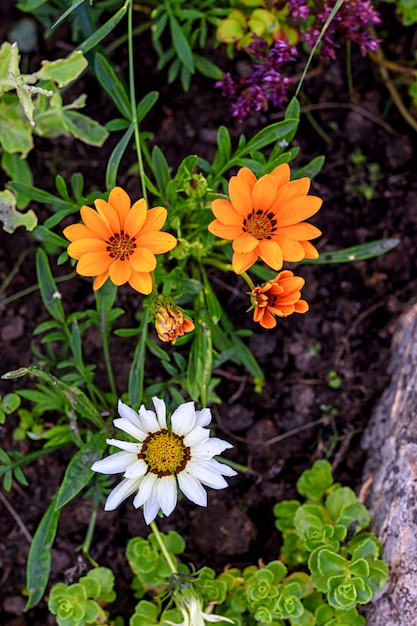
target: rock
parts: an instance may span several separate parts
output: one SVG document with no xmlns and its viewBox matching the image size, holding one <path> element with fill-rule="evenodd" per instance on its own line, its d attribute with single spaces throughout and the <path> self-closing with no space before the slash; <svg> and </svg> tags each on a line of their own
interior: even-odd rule
<svg viewBox="0 0 417 626">
<path fill-rule="evenodd" d="M 385 587 L 366 608 L 367 626 L 417 626 L 417 449 L 416 432 L 417 410 L 417 305 L 415 305 L 401 317 L 393 339 L 389 372 L 392 376 L 390 384 L 382 396 L 363 435 L 362 446 L 368 453 L 368 459 L 364 469 L 363 486 L 360 496 L 369 508 L 372 519 L 372 529 L 383 545 L 383 559 L 389 564 L 390 576 Z"/>
</svg>

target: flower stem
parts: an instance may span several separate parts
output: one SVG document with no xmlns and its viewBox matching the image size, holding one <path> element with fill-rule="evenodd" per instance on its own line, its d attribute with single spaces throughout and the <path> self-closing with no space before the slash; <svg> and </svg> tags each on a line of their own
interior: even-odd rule
<svg viewBox="0 0 417 626">
<path fill-rule="evenodd" d="M 129 1 L 128 20 L 128 45 L 129 67 L 129 86 L 131 110 L 131 120 L 134 125 L 134 129 L 135 143 L 138 160 L 138 165 L 141 182 L 142 192 L 143 197 L 147 202 L 147 195 L 145 174 L 141 147 L 139 125 L 137 119 L 136 90 L 135 92 L 134 64 L 133 43 L 133 26 L 132 22 L 133 6 L 133 0 Z"/>
<path fill-rule="evenodd" d="M 168 551 L 163 540 L 160 532 L 154 520 L 149 524 L 153 532 L 161 550 L 173 574 L 178 574 L 178 569 L 176 563 L 172 560 L 171 556 Z"/>
</svg>

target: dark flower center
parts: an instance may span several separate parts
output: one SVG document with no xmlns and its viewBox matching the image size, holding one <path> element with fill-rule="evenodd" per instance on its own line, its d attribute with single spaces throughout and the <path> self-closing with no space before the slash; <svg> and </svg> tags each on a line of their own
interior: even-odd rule
<svg viewBox="0 0 417 626">
<path fill-rule="evenodd" d="M 260 210 L 255 212 L 253 208 L 252 211 L 243 221 L 243 231 L 252 235 L 259 240 L 269 240 L 277 229 L 276 225 L 277 221 L 273 212 L 265 213 Z"/>
<path fill-rule="evenodd" d="M 109 252 L 109 256 L 112 258 L 119 259 L 122 261 L 126 260 L 133 252 L 136 247 L 135 238 L 128 235 L 126 235 L 123 230 L 119 233 L 114 233 L 109 239 L 106 243 L 108 244 L 106 248 L 107 252 Z"/>
</svg>

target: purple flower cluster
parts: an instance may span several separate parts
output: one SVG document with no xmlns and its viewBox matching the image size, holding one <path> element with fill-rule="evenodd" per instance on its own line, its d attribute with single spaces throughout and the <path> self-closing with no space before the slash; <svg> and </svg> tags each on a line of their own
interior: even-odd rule
<svg viewBox="0 0 417 626">
<path fill-rule="evenodd" d="M 216 83 L 230 103 L 231 114 L 240 121 L 257 111 L 268 109 L 269 103 L 276 107 L 281 107 L 287 99 L 288 84 L 292 82 L 289 74 L 298 52 L 297 46 L 290 46 L 285 39 L 276 40 L 271 44 L 253 33 L 254 40 L 245 50 L 250 58 L 253 73 L 248 77 L 233 77 L 230 73 L 226 73 L 222 81 Z M 380 41 L 374 38 L 368 30 L 369 26 L 381 23 L 379 15 L 372 5 L 370 0 L 350 0 L 343 3 L 323 36 L 318 52 L 319 56 L 324 59 L 335 59 L 341 41 L 349 40 L 359 45 L 362 54 L 376 50 Z M 322 29 L 335 5 L 336 0 L 288 0 L 289 14 L 286 22 L 298 32 L 299 44 L 306 43 L 310 50 L 315 45 Z M 268 0 L 267 10 L 282 8 L 282 0 Z"/>
</svg>

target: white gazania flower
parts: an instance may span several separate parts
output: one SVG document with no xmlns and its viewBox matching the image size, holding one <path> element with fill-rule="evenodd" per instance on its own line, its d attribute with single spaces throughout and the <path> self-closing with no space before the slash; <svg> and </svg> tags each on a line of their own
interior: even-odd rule
<svg viewBox="0 0 417 626">
<path fill-rule="evenodd" d="M 171 622 L 166 622 L 172 626 L 206 626 L 206 622 L 228 622 L 232 624 L 236 623 L 232 619 L 219 615 L 214 615 L 207 612 L 203 612 L 201 599 L 192 592 L 187 592 L 177 594 L 175 601 L 183 617 L 183 621 L 179 624 Z"/>
<path fill-rule="evenodd" d="M 122 450 L 94 463 L 91 469 L 104 474 L 124 473 L 124 478 L 110 493 L 105 504 L 105 510 L 113 510 L 124 500 L 137 491 L 133 504 L 136 508 L 142 507 L 147 525 L 153 520 L 160 509 L 167 517 L 171 514 L 177 503 L 178 487 L 185 496 L 198 505 L 207 506 L 207 494 L 203 485 L 216 489 L 228 487 L 224 476 L 232 476 L 237 473 L 228 466 L 212 458 L 233 445 L 215 437 L 210 437 L 208 426 L 211 420 L 211 411 L 206 408 L 196 412 L 193 402 L 187 402 L 179 406 L 167 421 L 165 401 L 154 397 L 152 400 L 156 411 L 148 410 L 142 405 L 137 412 L 119 400 L 118 410 L 121 417 L 114 420 L 114 425 L 137 440 L 137 444 L 116 439 L 108 439 L 107 443 Z"/>
</svg>

